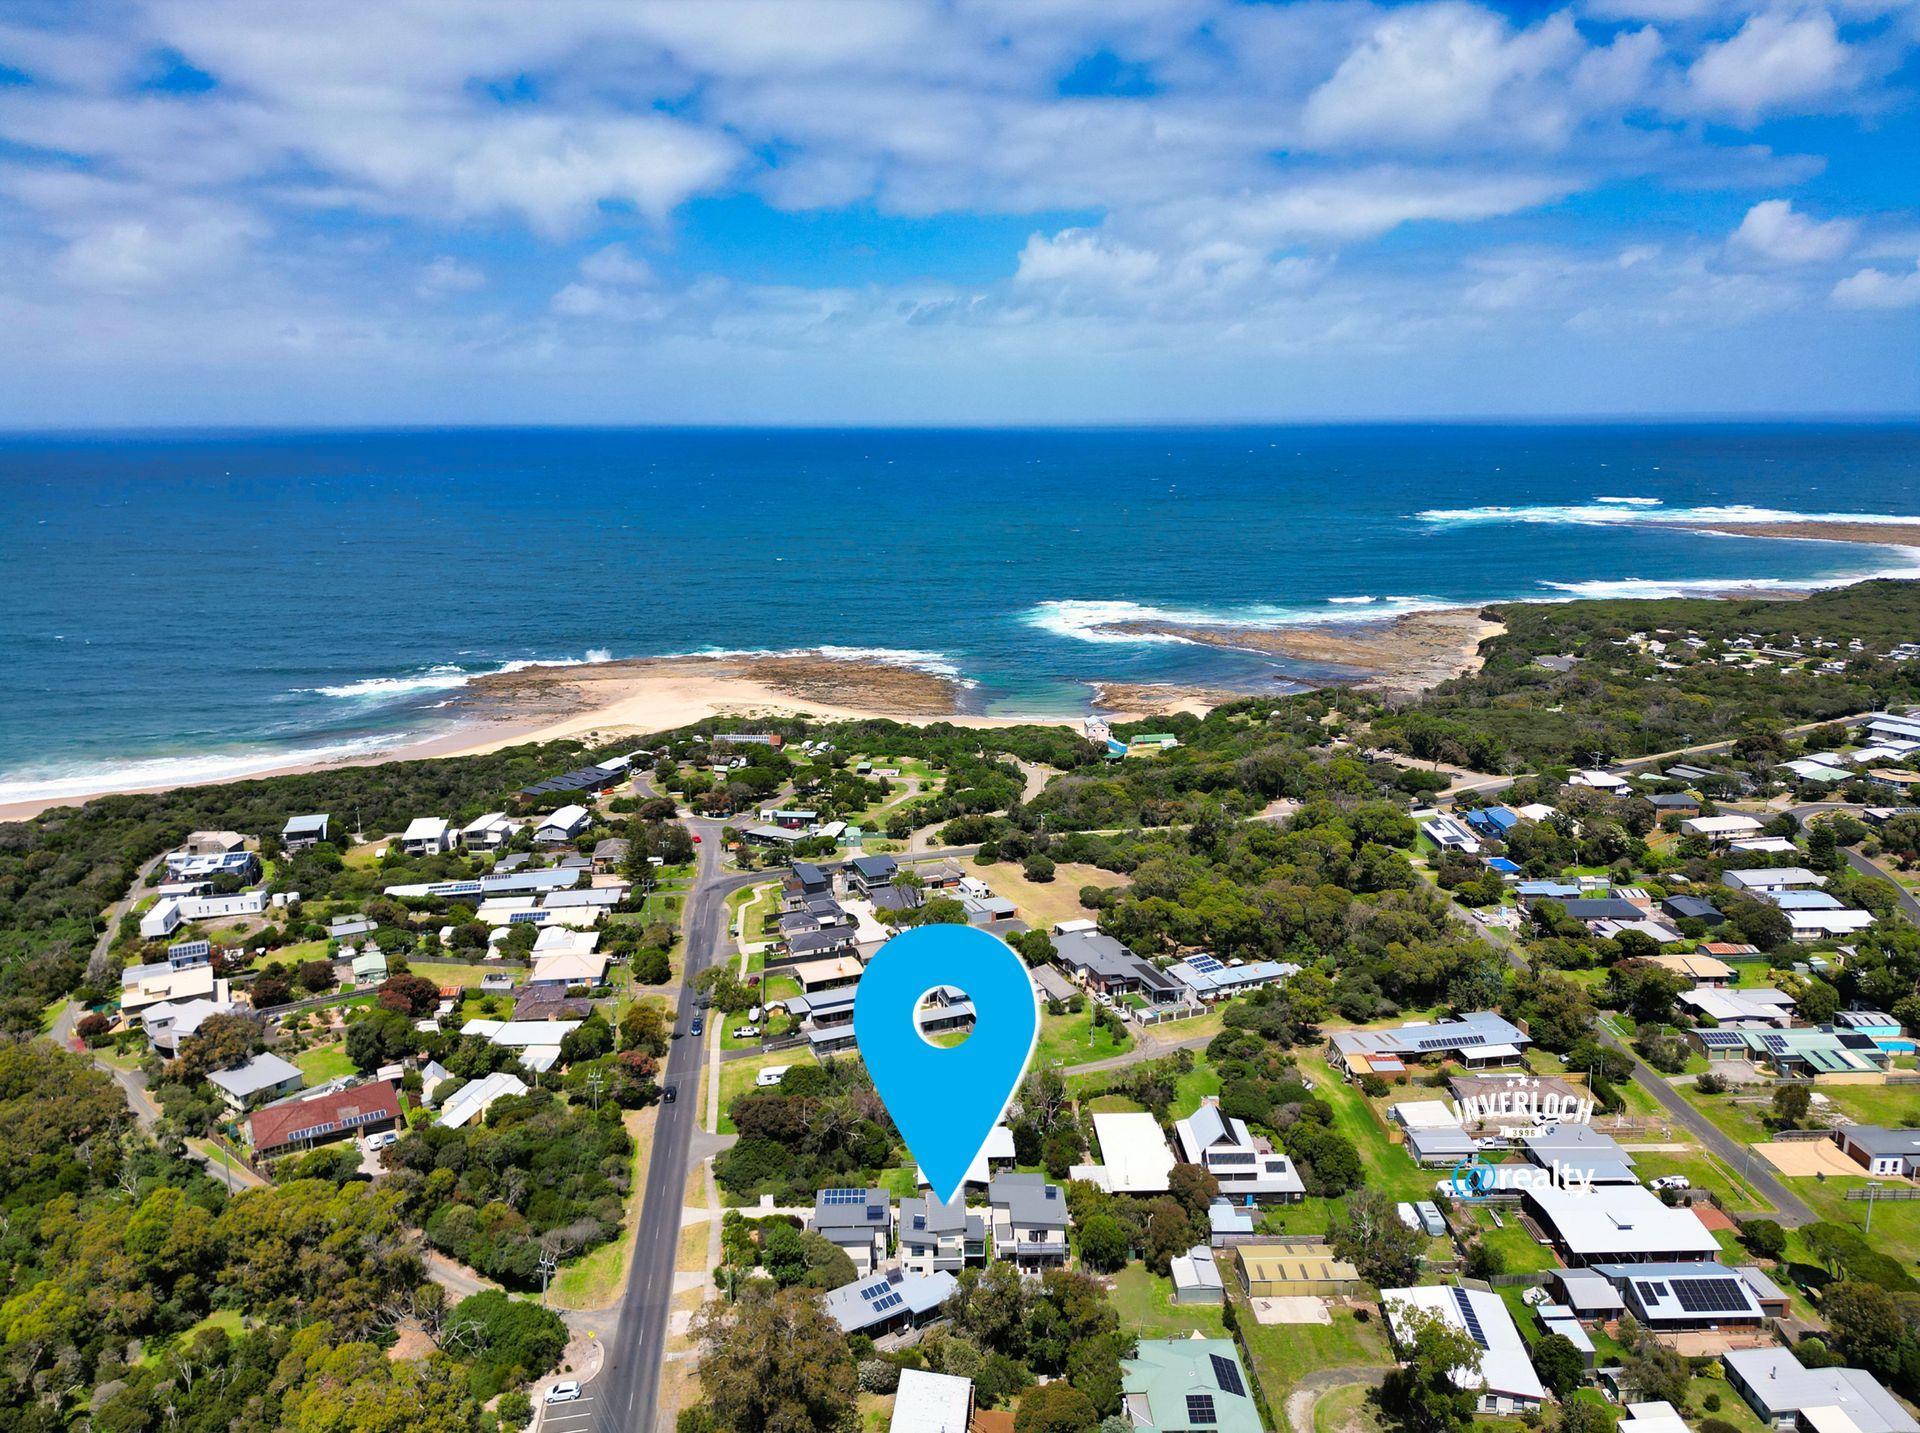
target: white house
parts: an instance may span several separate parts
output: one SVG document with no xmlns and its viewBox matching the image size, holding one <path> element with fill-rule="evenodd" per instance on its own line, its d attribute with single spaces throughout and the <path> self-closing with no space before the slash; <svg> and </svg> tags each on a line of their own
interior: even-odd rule
<svg viewBox="0 0 1920 1433">
<path fill-rule="evenodd" d="M 171 935 L 182 924 L 181 899 L 176 897 L 167 897 L 158 901 L 141 918 L 139 926 L 140 935 L 147 940 L 160 939 Z"/>
<path fill-rule="evenodd" d="M 1409 1310 L 1420 1310 L 1467 1334 L 1480 1349 L 1480 1366 L 1477 1373 L 1467 1369 L 1456 1370 L 1452 1378 L 1458 1388 L 1476 1391 L 1478 1412 L 1500 1415 L 1541 1408 L 1548 1396 L 1503 1299 L 1495 1293 L 1450 1284 L 1381 1290 L 1381 1301 L 1396 1348 L 1410 1342 Z"/>
<path fill-rule="evenodd" d="M 1596 769 L 1575 772 L 1570 775 L 1568 784 L 1599 790 L 1615 796 L 1623 795 L 1629 792 L 1630 784 L 1622 777 L 1605 771 Z"/>
<path fill-rule="evenodd" d="M 468 848 L 478 850 L 498 850 L 511 840 L 516 828 L 503 812 L 490 812 L 477 818 L 461 830 L 460 839 Z"/>
<path fill-rule="evenodd" d="M 1720 842 L 1757 835 L 1763 829 L 1763 823 L 1752 816 L 1740 814 L 1693 817 L 1681 822 L 1682 834 L 1699 836 L 1712 841 Z"/>
<path fill-rule="evenodd" d="M 1093 1114 L 1095 1129 L 1104 1164 L 1088 1167 L 1090 1178 L 1111 1193 L 1165 1193 L 1169 1187 L 1169 1175 L 1176 1160 L 1155 1118 L 1147 1112 L 1106 1112 Z"/>
<path fill-rule="evenodd" d="M 452 847 L 455 839 L 446 818 L 432 817 L 420 817 L 412 820 L 401 836 L 400 846 L 408 855 L 419 856 L 445 853 Z"/>
</svg>

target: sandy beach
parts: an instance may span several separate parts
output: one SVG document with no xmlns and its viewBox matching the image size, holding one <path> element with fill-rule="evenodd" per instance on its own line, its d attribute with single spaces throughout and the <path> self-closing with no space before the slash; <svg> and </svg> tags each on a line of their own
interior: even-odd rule
<svg viewBox="0 0 1920 1433">
<path fill-rule="evenodd" d="M 1505 630 L 1478 609 L 1460 608 L 1411 613 L 1379 623 L 1340 624 L 1287 628 L 1222 627 L 1146 622 L 1115 623 L 1113 631 L 1172 637 L 1205 645 L 1260 653 L 1346 669 L 1352 673 L 1355 686 L 1394 695 L 1414 694 L 1450 678 L 1479 668 L 1481 643 Z"/>
<path fill-rule="evenodd" d="M 1920 523 L 1858 523 L 1805 521 L 1774 523 L 1706 523 L 1664 524 L 1684 527 L 1689 530 L 1759 538 L 1839 542 L 1920 549 Z"/>
</svg>

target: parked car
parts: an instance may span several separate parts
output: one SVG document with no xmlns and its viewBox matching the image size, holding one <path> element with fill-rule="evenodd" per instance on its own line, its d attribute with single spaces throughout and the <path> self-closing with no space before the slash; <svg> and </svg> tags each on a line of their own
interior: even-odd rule
<svg viewBox="0 0 1920 1433">
<path fill-rule="evenodd" d="M 544 1402 L 549 1405 L 564 1403 L 579 1400 L 582 1396 L 582 1387 L 578 1381 L 568 1380 L 554 1384 L 545 1394 Z"/>
<path fill-rule="evenodd" d="M 732 1032 L 733 1038 L 740 1039 L 756 1038 L 762 1033 L 759 1025 L 745 1024 L 734 1028 Z"/>
<path fill-rule="evenodd" d="M 1675 1174 L 1655 1178 L 1649 1182 L 1649 1188 L 1655 1191 L 1671 1190 L 1690 1190 L 1690 1180 L 1686 1175 Z"/>
<path fill-rule="evenodd" d="M 669 1104 L 674 1103 L 677 1099 L 677 1087 L 670 1085 L 663 1087 L 662 1096 L 663 1103 Z"/>
<path fill-rule="evenodd" d="M 384 1131 L 368 1135 L 364 1142 L 364 1148 L 369 1152 L 384 1149 L 396 1143 L 399 1137 L 396 1131 Z"/>
</svg>

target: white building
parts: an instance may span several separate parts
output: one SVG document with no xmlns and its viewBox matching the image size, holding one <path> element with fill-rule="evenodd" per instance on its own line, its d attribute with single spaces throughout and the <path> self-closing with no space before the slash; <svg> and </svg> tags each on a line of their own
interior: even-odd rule
<svg viewBox="0 0 1920 1433">
<path fill-rule="evenodd" d="M 1501 1296 L 1490 1292 L 1445 1285 L 1381 1290 L 1381 1301 L 1396 1348 L 1409 1341 L 1407 1310 L 1421 1309 L 1468 1335 L 1480 1349 L 1480 1367 L 1477 1373 L 1464 1368 L 1454 1372 L 1455 1387 L 1477 1391 L 1477 1411 L 1489 1414 L 1511 1414 L 1543 1406 L 1548 1395 L 1533 1366 L 1524 1342 Z"/>
<path fill-rule="evenodd" d="M 589 824 L 590 814 L 586 807 L 574 803 L 560 808 L 542 820 L 535 829 L 534 838 L 536 844 L 552 845 L 569 843 L 581 834 Z"/>
<path fill-rule="evenodd" d="M 511 840 L 516 828 L 503 812 L 491 812 L 480 816 L 463 828 L 459 838 L 468 848 L 478 850 L 498 850 Z"/>
<path fill-rule="evenodd" d="M 1094 1114 L 1093 1121 L 1104 1164 L 1090 1167 L 1100 1172 L 1091 1177 L 1110 1193 L 1165 1193 L 1169 1188 L 1169 1175 L 1176 1160 L 1155 1118 L 1147 1112 L 1109 1112 Z"/>
<path fill-rule="evenodd" d="M 445 818 L 433 817 L 420 817 L 412 820 L 401 836 L 400 843 L 403 851 L 410 855 L 419 856 L 445 853 L 452 847 L 455 839 Z"/>
<path fill-rule="evenodd" d="M 1711 841 L 1725 841 L 1757 835 L 1763 829 L 1763 823 L 1751 816 L 1739 814 L 1690 817 L 1681 823 L 1682 833 L 1703 837 Z"/>
</svg>

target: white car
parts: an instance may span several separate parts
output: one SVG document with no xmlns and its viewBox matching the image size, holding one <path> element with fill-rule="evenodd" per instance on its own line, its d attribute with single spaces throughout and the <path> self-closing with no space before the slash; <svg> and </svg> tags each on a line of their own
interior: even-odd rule
<svg viewBox="0 0 1920 1433">
<path fill-rule="evenodd" d="M 559 1404 L 579 1400 L 582 1396 L 582 1387 L 578 1381 L 568 1380 L 554 1384 L 544 1396 L 544 1402 L 549 1405 Z"/>
<path fill-rule="evenodd" d="M 761 1033 L 760 1026 L 749 1024 L 735 1027 L 732 1032 L 733 1038 L 742 1039 L 757 1038 Z"/>
<path fill-rule="evenodd" d="M 399 1137 L 396 1131 L 385 1131 L 368 1135 L 365 1139 L 364 1146 L 367 1151 L 371 1152 L 386 1148 L 396 1143 Z"/>
<path fill-rule="evenodd" d="M 1655 1178 L 1649 1182 L 1649 1188 L 1655 1191 L 1671 1190 L 1687 1190 L 1691 1188 L 1690 1180 L 1687 1176 L 1676 1174 Z"/>
</svg>

